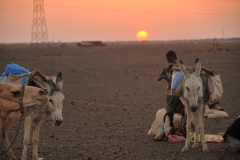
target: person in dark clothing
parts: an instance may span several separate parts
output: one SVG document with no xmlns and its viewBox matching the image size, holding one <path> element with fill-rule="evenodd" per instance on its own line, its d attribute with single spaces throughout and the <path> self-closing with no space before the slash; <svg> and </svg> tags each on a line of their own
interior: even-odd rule
<svg viewBox="0 0 240 160">
<path fill-rule="evenodd" d="M 165 137 L 169 137 L 167 136 L 172 135 L 186 136 L 186 121 L 185 108 L 178 96 L 177 99 L 173 101 L 174 107 L 174 109 L 169 111 L 164 115 L 163 122 L 164 122 L 162 127 L 160 129 L 160 134 L 154 137 L 154 140 L 158 140 L 157 141 L 161 140 Z"/>
<path fill-rule="evenodd" d="M 175 52 L 171 50 L 167 52 L 166 57 L 167 60 L 169 64 L 168 66 L 164 68 L 159 76 L 158 81 L 161 81 L 163 79 L 167 81 L 166 93 L 167 97 L 167 101 L 166 110 L 168 111 L 173 110 L 174 106 L 173 105 L 173 101 L 178 98 L 172 95 L 171 87 L 172 73 L 173 72 L 172 70 L 172 66 L 175 65 L 176 65 L 177 57 L 176 52 Z"/>
<path fill-rule="evenodd" d="M 179 97 L 175 97 L 177 98 L 173 101 L 174 109 L 167 112 L 164 117 L 164 132 L 166 136 L 173 134 L 180 135 L 185 137 L 186 135 L 186 122 L 185 107 L 181 101 Z"/>
<path fill-rule="evenodd" d="M 239 153 L 240 153 L 240 114 L 238 117 L 233 123 L 227 130 L 223 136 L 223 139 L 227 142 L 229 142 L 232 147 L 236 148 Z"/>
</svg>

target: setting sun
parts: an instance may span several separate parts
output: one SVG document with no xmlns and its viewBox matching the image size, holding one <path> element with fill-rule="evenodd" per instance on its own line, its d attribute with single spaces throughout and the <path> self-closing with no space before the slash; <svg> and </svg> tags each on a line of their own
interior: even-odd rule
<svg viewBox="0 0 240 160">
<path fill-rule="evenodd" d="M 146 31 L 142 30 L 138 32 L 136 36 L 137 36 L 138 41 L 144 41 L 148 39 L 148 33 Z"/>
</svg>

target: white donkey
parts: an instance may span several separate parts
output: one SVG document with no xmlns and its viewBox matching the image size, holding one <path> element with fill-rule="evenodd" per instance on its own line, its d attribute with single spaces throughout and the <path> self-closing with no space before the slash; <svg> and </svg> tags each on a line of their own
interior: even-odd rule
<svg viewBox="0 0 240 160">
<path fill-rule="evenodd" d="M 205 140 L 204 127 L 204 119 L 205 107 L 207 103 L 208 100 L 204 100 L 203 97 L 204 96 L 203 91 L 203 85 L 202 80 L 200 77 L 201 64 L 199 59 L 197 58 L 195 62 L 195 71 L 191 73 L 190 73 L 184 65 L 182 61 L 180 61 L 180 68 L 184 75 L 184 81 L 182 91 L 180 98 L 183 103 L 185 106 L 185 108 L 187 116 L 187 120 L 186 131 L 187 131 L 185 145 L 182 149 L 182 152 L 187 151 L 190 141 L 189 136 L 191 128 L 191 123 L 192 115 L 194 119 L 196 136 L 197 137 L 198 137 L 200 132 L 201 136 L 201 139 L 203 148 L 203 152 L 209 151 L 208 150 L 207 145 Z M 198 146 L 198 138 L 195 138 L 192 148 L 197 148 Z"/>
</svg>

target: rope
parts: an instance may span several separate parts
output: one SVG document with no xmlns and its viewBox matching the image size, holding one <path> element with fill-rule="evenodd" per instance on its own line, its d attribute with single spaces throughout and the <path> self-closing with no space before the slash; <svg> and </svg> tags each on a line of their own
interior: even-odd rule
<svg viewBox="0 0 240 160">
<path fill-rule="evenodd" d="M 24 112 L 24 107 L 22 101 L 24 94 L 24 92 L 25 86 L 22 86 L 21 91 L 21 95 L 19 99 L 20 111 L 23 115 Z"/>
<path fill-rule="evenodd" d="M 16 132 L 13 140 L 9 147 L 2 153 L 2 155 L 7 153 L 12 146 L 15 141 L 20 129 L 21 122 L 22 120 L 23 114 L 21 114 L 21 118 Z M 3 132 L 2 134 L 4 134 Z M 1 155 L 1 154 L 0 153 L 0 155 Z"/>
<path fill-rule="evenodd" d="M 168 106 L 171 102 L 173 98 L 173 94 L 170 100 L 167 104 L 167 108 Z"/>
</svg>

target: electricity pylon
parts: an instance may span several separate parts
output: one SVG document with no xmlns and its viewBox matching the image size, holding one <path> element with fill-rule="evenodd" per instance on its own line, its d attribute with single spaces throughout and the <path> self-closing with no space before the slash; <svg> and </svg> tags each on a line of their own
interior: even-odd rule
<svg viewBox="0 0 240 160">
<path fill-rule="evenodd" d="M 35 45 L 36 47 L 41 46 L 49 46 L 48 37 L 47 27 L 46 22 L 44 8 L 44 4 L 43 0 L 34 0 L 33 17 L 32 25 L 31 42 L 31 46 L 33 46 Z"/>
</svg>

